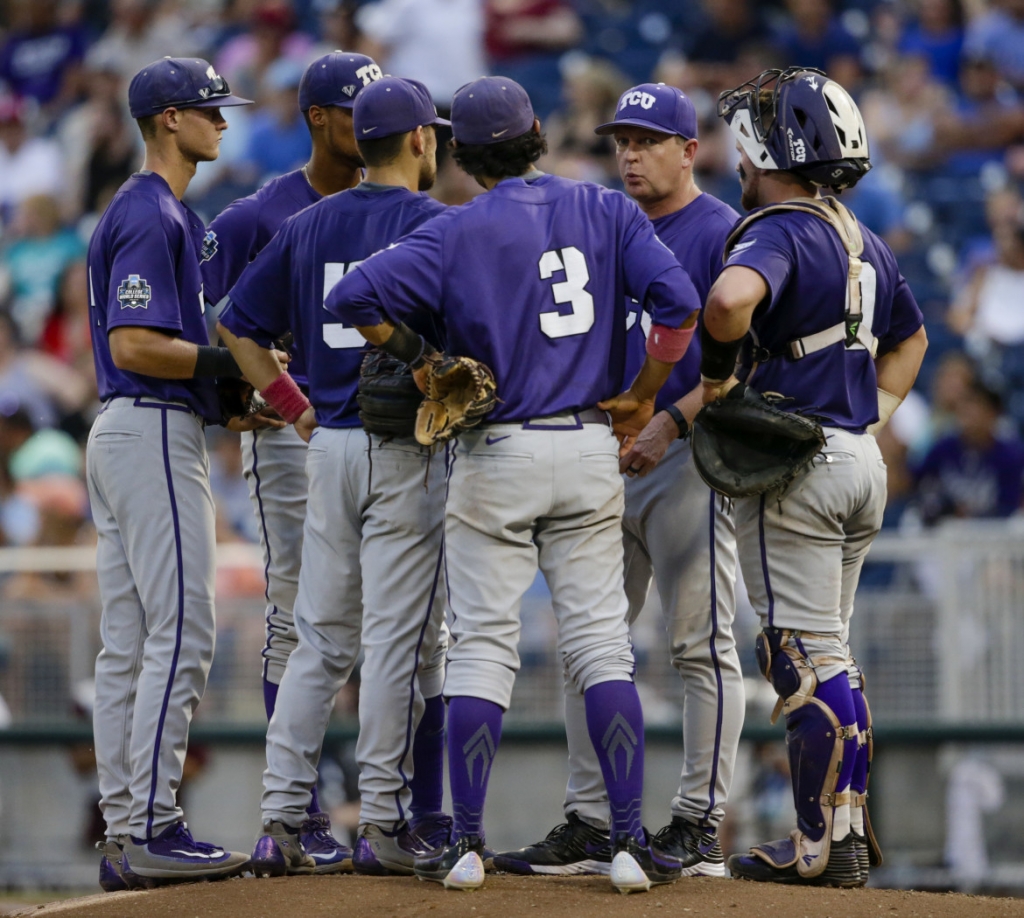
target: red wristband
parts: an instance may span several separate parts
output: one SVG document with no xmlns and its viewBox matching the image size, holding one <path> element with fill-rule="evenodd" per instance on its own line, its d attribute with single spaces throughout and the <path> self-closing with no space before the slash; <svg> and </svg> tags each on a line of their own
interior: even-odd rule
<svg viewBox="0 0 1024 918">
<path fill-rule="evenodd" d="M 657 360 L 668 363 L 676 363 L 683 357 L 694 334 L 696 327 L 696 323 L 688 328 L 673 328 L 656 324 L 652 325 L 647 338 L 646 349 L 648 355 Z"/>
<path fill-rule="evenodd" d="M 289 424 L 293 424 L 311 405 L 294 380 L 287 372 L 282 372 L 275 380 L 260 393 L 264 400 Z"/>
</svg>

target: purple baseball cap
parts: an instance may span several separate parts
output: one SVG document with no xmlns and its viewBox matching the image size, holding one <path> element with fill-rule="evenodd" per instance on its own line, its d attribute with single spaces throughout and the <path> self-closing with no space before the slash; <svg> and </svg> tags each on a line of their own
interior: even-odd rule
<svg viewBox="0 0 1024 918">
<path fill-rule="evenodd" d="M 463 86 L 454 93 L 451 112 L 454 139 L 459 143 L 467 145 L 481 145 L 498 143 L 521 136 L 532 129 L 535 116 L 529 96 L 523 87 L 510 78 L 498 76 L 481 77 Z"/>
<path fill-rule="evenodd" d="M 146 66 L 133 77 L 128 90 L 129 108 L 133 118 L 140 118 L 160 113 L 168 108 L 196 108 L 229 107 L 253 104 L 251 100 L 232 95 L 225 79 L 217 74 L 210 63 L 202 59 L 165 57 Z"/>
<path fill-rule="evenodd" d="M 357 140 L 371 140 L 408 132 L 421 125 L 451 125 L 450 121 L 440 118 L 427 88 L 423 83 L 415 80 L 388 76 L 374 82 L 359 93 L 353 109 L 353 127 Z"/>
<path fill-rule="evenodd" d="M 336 50 L 316 59 L 307 67 L 299 85 L 299 109 L 304 112 L 314 105 L 321 107 L 334 106 L 352 110 L 357 95 L 363 88 L 383 77 L 381 69 L 371 57 L 361 54 Z"/>
<path fill-rule="evenodd" d="M 645 83 L 634 87 L 623 93 L 619 100 L 614 121 L 600 125 L 595 130 L 596 134 L 607 135 L 624 126 L 635 126 L 662 133 L 693 139 L 697 137 L 697 115 L 692 101 L 679 89 L 662 83 Z"/>
</svg>

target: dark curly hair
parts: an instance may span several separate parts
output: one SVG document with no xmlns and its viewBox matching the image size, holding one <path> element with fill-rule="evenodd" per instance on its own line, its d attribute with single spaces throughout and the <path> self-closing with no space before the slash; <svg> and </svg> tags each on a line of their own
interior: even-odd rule
<svg viewBox="0 0 1024 918">
<path fill-rule="evenodd" d="M 461 169 L 472 176 L 484 176 L 499 179 L 523 175 L 548 149 L 545 135 L 536 133 L 532 130 L 520 136 L 494 144 L 472 145 L 459 144 L 453 140 L 448 143 L 453 158 Z"/>
</svg>

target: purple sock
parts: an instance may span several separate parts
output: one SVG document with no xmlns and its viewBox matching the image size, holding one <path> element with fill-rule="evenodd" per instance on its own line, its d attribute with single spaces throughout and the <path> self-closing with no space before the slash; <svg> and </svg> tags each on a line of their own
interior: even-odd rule
<svg viewBox="0 0 1024 918">
<path fill-rule="evenodd" d="M 315 782 L 311 789 L 311 801 L 307 808 L 307 814 L 314 815 L 321 812 L 318 795 L 318 788 Z"/>
<path fill-rule="evenodd" d="M 608 681 L 591 687 L 584 692 L 588 731 L 599 760 L 608 793 L 611 815 L 611 832 L 613 840 L 623 834 L 631 835 L 646 845 L 641 818 L 641 811 L 644 771 L 644 729 L 642 709 L 635 685 L 632 681 Z"/>
<path fill-rule="evenodd" d="M 828 705 L 838 718 L 842 726 L 854 725 L 857 721 L 852 691 L 847 674 L 845 672 L 817 686 L 814 696 Z M 836 787 L 837 791 L 841 791 L 851 784 L 857 749 L 857 741 L 855 737 L 844 742 L 843 758 Z"/>
<path fill-rule="evenodd" d="M 439 695 L 425 700 L 425 709 L 414 736 L 413 749 L 414 776 L 410 782 L 412 801 L 410 809 L 414 818 L 441 811 L 443 806 L 443 782 L 445 707 L 443 696 Z"/>
<path fill-rule="evenodd" d="M 496 703 L 473 697 L 459 696 L 450 699 L 448 714 L 448 739 L 449 777 L 453 804 L 454 832 L 453 841 L 465 835 L 483 836 L 483 813 L 490 770 L 501 735 L 503 709 Z"/>
<path fill-rule="evenodd" d="M 869 772 L 868 745 L 866 744 L 857 750 L 851 778 L 851 791 L 855 794 L 862 794 L 866 792 Z M 868 707 L 861 689 L 852 689 L 853 702 L 856 713 L 856 719 L 859 731 L 863 733 L 868 727 Z"/>
<path fill-rule="evenodd" d="M 266 712 L 268 721 L 272 718 L 276 705 L 277 696 L 280 685 L 269 682 L 265 677 L 263 680 L 263 692 Z"/>
</svg>

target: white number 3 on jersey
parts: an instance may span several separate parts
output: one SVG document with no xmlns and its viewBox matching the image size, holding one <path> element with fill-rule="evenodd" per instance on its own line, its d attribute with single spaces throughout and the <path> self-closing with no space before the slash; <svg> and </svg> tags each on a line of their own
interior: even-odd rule
<svg viewBox="0 0 1024 918">
<path fill-rule="evenodd" d="M 571 304 L 571 312 L 563 313 L 556 310 L 544 312 L 539 315 L 541 331 L 551 339 L 584 334 L 593 326 L 595 319 L 594 301 L 591 293 L 585 289 L 590 277 L 585 255 L 573 245 L 556 250 L 546 251 L 539 260 L 540 280 L 550 280 L 556 272 L 564 272 L 565 280 L 553 283 L 552 290 L 555 304 Z"/>
</svg>

